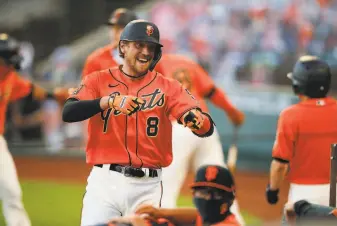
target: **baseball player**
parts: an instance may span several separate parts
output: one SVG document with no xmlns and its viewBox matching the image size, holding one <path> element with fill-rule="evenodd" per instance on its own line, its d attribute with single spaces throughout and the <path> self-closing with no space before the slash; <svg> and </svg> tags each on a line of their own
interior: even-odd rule
<svg viewBox="0 0 337 226">
<path fill-rule="evenodd" d="M 88 56 L 83 69 L 82 76 L 84 79 L 84 76 L 96 71 L 107 69 L 122 64 L 123 60 L 119 55 L 118 45 L 119 41 L 120 35 L 126 25 L 133 20 L 138 19 L 136 15 L 133 11 L 123 8 L 117 8 L 112 14 L 110 18 L 107 23 L 108 26 L 111 27 L 110 32 L 111 42 L 110 44 L 98 49 L 92 53 Z"/>
<path fill-rule="evenodd" d="M 8 149 L 6 141 L 3 136 L 6 112 L 9 103 L 27 96 L 33 99 L 41 101 L 47 98 L 56 98 L 60 103 L 65 101 L 68 96 L 67 89 L 57 89 L 51 94 L 40 87 L 22 78 L 16 71 L 20 69 L 21 56 L 19 54 L 19 47 L 18 42 L 7 34 L 3 33 L 0 36 L 0 173 L 0 198 L 3 204 L 3 212 L 7 226 L 30 226 L 30 221 L 22 203 L 22 194 L 15 166 L 13 159 Z"/>
<path fill-rule="evenodd" d="M 171 165 L 163 170 L 163 183 L 164 189 L 162 203 L 162 207 L 167 208 L 175 208 L 180 191 L 182 185 L 188 172 L 189 163 L 191 160 L 195 171 L 203 165 L 214 164 L 226 167 L 224 160 L 224 156 L 220 139 L 216 129 L 211 137 L 203 139 L 195 136 L 186 128 L 173 121 L 173 154 L 174 158 Z M 178 80 L 184 87 L 188 89 L 199 102 L 202 110 L 207 112 L 208 110 L 205 99 L 209 99 L 214 104 L 225 112 L 231 121 L 235 126 L 240 126 L 244 121 L 244 114 L 236 108 L 231 103 L 226 97 L 222 90 L 216 86 L 205 70 L 198 64 L 184 56 L 175 54 L 164 54 L 161 60 L 157 65 L 155 70 L 164 75 Z M 234 212 L 242 225 L 245 223 L 239 211 L 237 201 L 232 207 L 233 214 Z"/>
<path fill-rule="evenodd" d="M 222 147 L 219 136 L 216 130 L 213 135 L 207 138 L 200 138 L 191 133 L 189 129 L 182 126 L 173 119 L 173 154 L 175 157 L 171 165 L 167 168 L 163 169 L 163 183 L 164 187 L 163 191 L 162 206 L 168 208 L 175 208 L 177 199 L 182 185 L 187 173 L 190 160 L 193 161 L 194 170 L 205 164 L 217 164 L 225 167 Z M 213 104 L 224 110 L 234 125 L 239 127 L 244 121 L 244 114 L 233 106 L 222 91 L 221 89 L 217 88 L 207 73 L 201 66 L 189 59 L 180 55 L 174 55 L 164 54 L 162 58 L 156 66 L 155 70 L 164 75 L 177 80 L 186 88 L 188 89 L 199 102 L 202 110 L 207 112 L 207 107 L 205 98 L 211 100 Z M 121 64 L 123 59 L 119 56 L 118 49 L 119 36 L 127 23 L 137 18 L 134 12 L 123 8 L 119 8 L 113 12 L 107 24 L 112 27 L 111 31 L 112 43 L 93 52 L 86 60 L 82 74 L 83 78 L 88 74 L 92 72 L 109 68 Z M 235 200 L 232 210 L 242 224 L 245 223 L 241 215 L 236 201 Z"/>
<path fill-rule="evenodd" d="M 196 208 L 177 208 L 175 209 L 157 208 L 148 205 L 140 207 L 136 212 L 138 214 L 146 214 L 150 217 L 155 219 L 162 218 L 167 219 L 177 225 L 194 225 L 198 226 L 205 225 L 214 225 L 218 226 L 227 225 L 241 225 L 237 220 L 235 216 L 231 213 L 230 208 L 234 201 L 235 197 L 235 187 L 234 180 L 229 170 L 224 167 L 216 165 L 204 165 L 197 171 L 194 183 L 190 186 L 193 190 L 193 200 Z"/>
<path fill-rule="evenodd" d="M 123 59 L 123 64 L 117 67 L 95 72 L 86 76 L 79 87 L 67 101 L 63 110 L 63 121 L 68 122 L 75 122 L 89 119 L 88 132 L 88 139 L 86 151 L 87 157 L 87 163 L 94 165 L 89 177 L 83 204 L 81 225 L 90 225 L 104 223 L 113 217 L 124 215 L 131 213 L 142 203 L 148 203 L 159 207 L 162 195 L 161 168 L 169 165 L 172 160 L 172 127 L 169 117 L 174 117 L 178 122 L 191 129 L 196 136 L 205 137 L 211 136 L 214 130 L 214 125 L 210 116 L 202 111 L 194 97 L 176 81 L 166 78 L 153 70 L 161 56 L 160 34 L 157 25 L 144 20 L 135 20 L 127 24 L 120 36 L 119 49 L 120 55 Z"/>
<path fill-rule="evenodd" d="M 299 103 L 289 107 L 282 111 L 279 116 L 275 141 L 272 153 L 273 159 L 271 163 L 270 174 L 270 180 L 266 190 L 266 196 L 267 200 L 270 204 L 274 204 L 278 202 L 278 195 L 280 186 L 289 168 L 288 178 L 290 182 L 290 188 L 288 196 L 288 201 L 293 203 L 299 200 L 305 199 L 314 204 L 325 205 L 329 205 L 330 145 L 337 142 L 337 105 L 336 100 L 327 95 L 330 88 L 331 79 L 331 75 L 329 67 L 325 62 L 314 56 L 302 56 L 296 63 L 292 72 L 287 75 L 292 82 L 292 86 L 295 94 L 299 97 Z"/>
</svg>

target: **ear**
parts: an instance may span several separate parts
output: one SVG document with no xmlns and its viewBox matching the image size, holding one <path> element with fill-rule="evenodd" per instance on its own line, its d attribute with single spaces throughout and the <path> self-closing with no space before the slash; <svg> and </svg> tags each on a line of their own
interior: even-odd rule
<svg viewBox="0 0 337 226">
<path fill-rule="evenodd" d="M 119 57 L 120 55 L 123 59 L 124 58 L 125 48 L 127 44 L 125 41 L 120 41 L 118 47 L 119 53 Z"/>
</svg>

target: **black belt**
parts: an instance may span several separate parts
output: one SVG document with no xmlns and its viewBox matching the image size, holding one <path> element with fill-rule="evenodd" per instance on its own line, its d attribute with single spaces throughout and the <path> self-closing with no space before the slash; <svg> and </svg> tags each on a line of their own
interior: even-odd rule
<svg viewBox="0 0 337 226">
<path fill-rule="evenodd" d="M 135 168 L 130 166 L 126 166 L 115 164 L 110 164 L 109 170 L 115 171 L 124 174 L 124 176 L 129 177 L 144 177 L 146 173 L 145 174 L 144 169 L 140 168 Z M 156 169 L 148 169 L 149 171 L 149 175 L 147 176 L 154 178 L 154 177 L 158 177 L 158 173 Z M 103 164 L 98 164 L 94 165 L 94 166 L 102 168 L 103 166 Z"/>
</svg>

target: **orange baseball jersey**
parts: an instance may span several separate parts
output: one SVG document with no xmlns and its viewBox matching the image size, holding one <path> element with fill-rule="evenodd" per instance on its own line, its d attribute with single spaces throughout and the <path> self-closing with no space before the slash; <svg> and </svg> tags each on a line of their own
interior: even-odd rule
<svg viewBox="0 0 337 226">
<path fill-rule="evenodd" d="M 237 220 L 235 216 L 232 214 L 230 214 L 230 215 L 226 217 L 224 221 L 214 224 L 210 225 L 212 226 L 240 226 L 240 224 Z M 196 224 L 194 225 L 198 226 L 202 226 L 203 224 L 202 217 L 199 215 L 198 215 L 196 220 Z"/>
<path fill-rule="evenodd" d="M 118 66 L 118 63 L 114 60 L 112 51 L 117 47 L 111 44 L 98 49 L 89 55 L 85 63 L 82 73 L 82 79 L 87 75 L 93 72 L 103 70 L 117 66 Z"/>
<path fill-rule="evenodd" d="M 89 100 L 111 95 L 130 95 L 140 97 L 146 102 L 141 106 L 141 110 L 131 116 L 124 115 L 118 111 L 110 109 L 94 116 L 89 119 L 88 130 L 88 139 L 86 151 L 88 164 L 107 164 L 111 163 L 141 167 L 158 168 L 168 166 L 172 160 L 172 131 L 170 117 L 178 119 L 189 110 L 195 108 L 199 107 L 197 102 L 181 84 L 175 80 L 169 79 L 154 71 L 146 74 L 143 79 L 133 81 L 122 73 L 119 66 L 111 69 L 95 72 L 85 77 L 81 85 L 70 98 L 76 98 L 80 100 Z"/>
<path fill-rule="evenodd" d="M 4 127 L 6 118 L 6 114 L 8 103 L 16 100 L 28 95 L 31 91 L 32 86 L 30 82 L 26 80 L 21 77 L 15 72 L 13 71 L 6 75 L 6 77 L 2 80 L 0 80 L 0 135 L 4 133 Z"/>
<path fill-rule="evenodd" d="M 320 99 L 310 99 L 291 106 L 281 112 L 278 123 L 275 141 L 272 154 L 273 158 L 279 158 L 290 162 L 289 182 L 299 184 L 325 184 L 329 183 L 330 167 L 330 145 L 337 142 L 337 102 L 332 98 L 328 97 Z"/>
<path fill-rule="evenodd" d="M 209 111 L 208 110 L 205 99 L 204 99 L 212 90 L 215 86 L 211 78 L 203 68 L 195 62 L 184 56 L 179 55 L 163 54 L 161 59 L 155 68 L 155 70 L 164 75 L 175 79 L 179 81 L 183 86 L 189 90 L 192 94 L 200 103 L 201 109 L 205 112 Z"/>
</svg>

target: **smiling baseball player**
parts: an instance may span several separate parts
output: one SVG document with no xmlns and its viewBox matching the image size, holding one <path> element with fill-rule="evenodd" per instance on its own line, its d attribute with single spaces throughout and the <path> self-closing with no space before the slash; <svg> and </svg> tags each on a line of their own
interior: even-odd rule
<svg viewBox="0 0 337 226">
<path fill-rule="evenodd" d="M 210 116 L 200 110 L 198 103 L 193 96 L 176 81 L 167 78 L 152 70 L 161 57 L 161 48 L 159 31 L 156 25 L 144 20 L 134 20 L 125 27 L 121 35 L 119 45 L 119 51 L 123 61 L 122 66 L 96 72 L 86 76 L 81 85 L 67 101 L 63 110 L 63 120 L 67 122 L 75 122 L 89 119 L 87 149 L 86 147 L 87 163 L 94 165 L 89 177 L 83 202 L 81 225 L 91 225 L 104 223 L 113 217 L 124 215 L 134 212 L 139 205 L 145 203 L 160 206 L 162 195 L 161 168 L 169 165 L 172 160 L 172 125 L 169 117 L 175 118 L 178 122 L 191 129 L 195 135 L 203 137 L 210 136 L 214 130 L 214 125 Z"/>
</svg>

